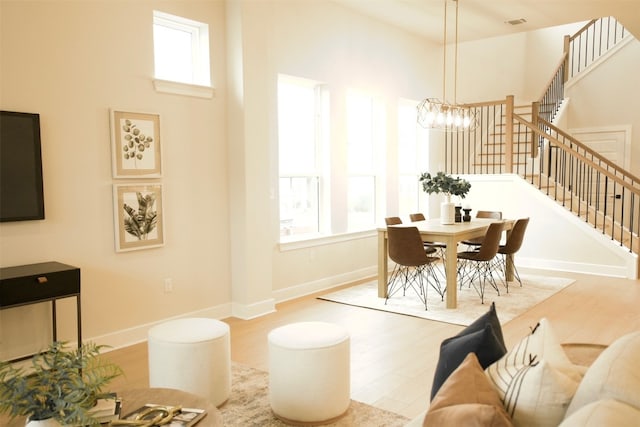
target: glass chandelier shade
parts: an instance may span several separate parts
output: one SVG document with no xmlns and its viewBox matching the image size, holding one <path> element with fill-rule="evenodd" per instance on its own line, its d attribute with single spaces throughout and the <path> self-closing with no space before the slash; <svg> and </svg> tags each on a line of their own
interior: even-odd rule
<svg viewBox="0 0 640 427">
<path fill-rule="evenodd" d="M 455 131 L 475 128 L 476 124 L 475 112 L 472 108 L 461 105 L 451 104 L 441 101 L 435 98 L 426 98 L 420 102 L 417 108 L 417 121 L 423 128 Z"/>
</svg>

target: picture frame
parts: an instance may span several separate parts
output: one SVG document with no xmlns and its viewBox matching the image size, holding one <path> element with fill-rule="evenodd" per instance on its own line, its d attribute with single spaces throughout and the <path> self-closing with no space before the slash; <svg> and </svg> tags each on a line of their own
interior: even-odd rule
<svg viewBox="0 0 640 427">
<path fill-rule="evenodd" d="M 164 225 L 163 204 L 162 183 L 131 183 L 127 184 L 113 184 L 115 236 L 115 252 L 121 252 L 159 247 L 164 245 Z"/>
<path fill-rule="evenodd" d="M 162 147 L 160 131 L 160 115 L 156 113 L 150 113 L 110 109 L 112 168 L 113 178 L 158 178 L 162 176 Z"/>
</svg>

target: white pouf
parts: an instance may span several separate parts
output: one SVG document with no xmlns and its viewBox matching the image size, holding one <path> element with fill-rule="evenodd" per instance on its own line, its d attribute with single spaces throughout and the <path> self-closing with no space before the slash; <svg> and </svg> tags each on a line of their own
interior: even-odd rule
<svg viewBox="0 0 640 427">
<path fill-rule="evenodd" d="M 272 330 L 268 335 L 269 351 L 269 391 L 271 408 L 276 416 L 286 422 L 293 423 L 320 423 L 336 419 L 346 412 L 350 404 L 350 337 L 346 330 L 338 325 L 322 322 L 301 322 L 287 325 Z"/>
<path fill-rule="evenodd" d="M 149 386 L 153 387 L 177 389 L 195 394 L 210 400 L 213 405 L 219 406 L 229 398 L 231 385 L 230 330 L 228 324 L 214 319 L 206 318 L 187 318 L 168 321 L 153 327 L 148 332 Z"/>
</svg>

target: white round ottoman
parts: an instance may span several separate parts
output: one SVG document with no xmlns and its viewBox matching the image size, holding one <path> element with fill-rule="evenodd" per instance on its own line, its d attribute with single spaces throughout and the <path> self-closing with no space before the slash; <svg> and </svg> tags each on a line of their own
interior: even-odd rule
<svg viewBox="0 0 640 427">
<path fill-rule="evenodd" d="M 230 394 L 231 386 L 230 333 L 228 324 L 214 319 L 206 318 L 185 318 L 166 322 L 153 327 L 148 332 L 149 387 L 172 388 L 192 393 L 208 399 L 214 406 L 219 406 L 227 400 Z"/>
<path fill-rule="evenodd" d="M 269 352 L 269 391 L 271 408 L 277 417 L 290 424 L 308 424 L 329 422 L 343 415 L 350 405 L 350 338 L 348 332 L 338 325 L 322 322 L 302 322 L 286 325 L 273 330 L 268 334 Z"/>
</svg>

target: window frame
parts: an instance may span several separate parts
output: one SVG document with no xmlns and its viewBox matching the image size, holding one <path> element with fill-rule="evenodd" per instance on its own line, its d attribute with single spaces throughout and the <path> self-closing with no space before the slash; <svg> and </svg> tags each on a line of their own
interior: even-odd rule
<svg viewBox="0 0 640 427">
<path fill-rule="evenodd" d="M 411 126 L 415 126 L 415 139 L 412 144 L 413 152 L 407 154 L 403 154 L 403 150 L 406 146 L 403 142 L 403 131 L 402 108 L 414 110 L 419 101 L 403 98 L 399 98 L 397 105 L 398 122 L 397 131 L 397 148 L 398 152 L 397 173 L 397 179 L 398 211 L 403 212 L 429 212 L 429 198 L 422 190 L 419 183 L 419 177 L 422 172 L 427 172 L 429 165 L 429 152 L 430 136 L 429 131 L 424 129 L 418 125 L 417 120 L 413 119 Z M 415 179 L 415 203 L 411 206 L 403 206 L 401 190 L 404 179 Z M 403 159 L 406 157 L 417 159 L 410 169 L 405 169 Z"/>
<path fill-rule="evenodd" d="M 374 229 L 382 215 L 381 213 L 384 208 L 386 198 L 384 192 L 384 176 L 383 153 L 386 146 L 386 118 L 385 103 L 376 95 L 367 91 L 352 88 L 347 91 L 345 102 L 347 106 L 346 112 L 347 122 L 347 130 L 349 126 L 349 97 L 354 96 L 368 99 L 370 110 L 370 128 L 367 132 L 371 139 L 368 143 L 370 151 L 371 163 L 367 168 L 356 169 L 352 168 L 352 163 L 349 158 L 351 153 L 348 129 L 347 134 L 347 168 L 345 185 L 349 188 L 351 179 L 368 178 L 372 179 L 372 223 L 364 225 L 352 224 L 349 219 L 350 213 L 347 207 L 346 232 L 357 232 L 373 228 Z M 347 190 L 348 195 L 351 190 Z"/>
<path fill-rule="evenodd" d="M 154 88 L 159 92 L 207 98 L 212 98 L 214 94 L 214 89 L 212 85 L 209 42 L 209 25 L 205 23 L 160 11 L 154 9 L 152 29 L 154 33 L 154 75 L 153 80 Z M 186 82 L 166 78 L 156 70 L 156 50 L 155 29 L 156 25 L 174 30 L 183 31 L 191 34 L 191 80 Z"/>
<path fill-rule="evenodd" d="M 288 179 L 299 178 L 315 179 L 317 184 L 317 229 L 313 232 L 285 235 L 279 234 L 279 239 L 281 243 L 318 238 L 327 234 L 330 222 L 330 209 L 327 210 L 325 201 L 330 200 L 326 184 L 327 180 L 325 175 L 328 149 L 329 94 L 325 84 L 321 82 L 280 73 L 278 77 L 278 87 L 282 82 L 294 85 L 298 85 L 313 89 L 314 97 L 313 128 L 314 152 L 313 167 L 310 172 L 299 170 L 285 171 L 281 170 L 281 161 L 278 162 L 278 188 L 280 188 L 280 181 L 284 178 Z M 278 204 L 278 216 L 280 225 L 282 228 L 282 204 L 279 191 Z M 278 107 L 278 129 L 280 126 L 280 107 Z M 278 139 L 278 157 L 280 157 L 280 139 Z M 278 103 L 281 101 L 278 94 Z"/>
</svg>

